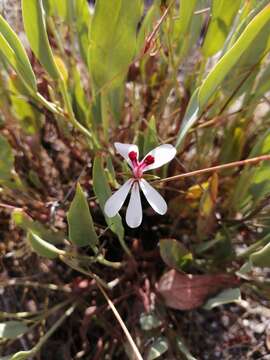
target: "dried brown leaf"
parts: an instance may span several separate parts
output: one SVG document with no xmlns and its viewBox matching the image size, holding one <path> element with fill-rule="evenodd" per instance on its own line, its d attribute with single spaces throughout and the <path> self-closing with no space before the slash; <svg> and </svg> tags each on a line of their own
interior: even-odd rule
<svg viewBox="0 0 270 360">
<path fill-rule="evenodd" d="M 202 305 L 208 297 L 216 293 L 221 289 L 233 287 L 240 283 L 239 281 L 235 276 L 226 274 L 202 275 L 181 274 L 175 270 L 170 270 L 162 276 L 157 285 L 157 290 L 164 300 L 166 305 L 169 307 L 180 310 L 190 310 L 198 307 Z"/>
</svg>

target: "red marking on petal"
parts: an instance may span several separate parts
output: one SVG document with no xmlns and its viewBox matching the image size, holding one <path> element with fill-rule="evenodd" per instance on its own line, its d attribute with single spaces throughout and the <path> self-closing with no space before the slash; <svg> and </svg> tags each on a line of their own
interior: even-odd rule
<svg viewBox="0 0 270 360">
<path fill-rule="evenodd" d="M 152 155 L 148 155 L 144 160 L 144 164 L 147 165 L 153 164 L 155 160 L 155 159 Z"/>
</svg>

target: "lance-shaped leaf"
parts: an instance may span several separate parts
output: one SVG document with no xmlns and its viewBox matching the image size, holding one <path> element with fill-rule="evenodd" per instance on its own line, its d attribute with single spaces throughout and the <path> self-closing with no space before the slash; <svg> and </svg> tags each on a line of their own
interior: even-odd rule
<svg viewBox="0 0 270 360">
<path fill-rule="evenodd" d="M 263 10 L 254 17 L 234 44 L 218 62 L 210 72 L 200 87 L 195 90 L 191 98 L 185 115 L 177 137 L 176 146 L 179 148 L 186 136 L 188 132 L 198 119 L 202 113 L 209 100 L 215 93 L 218 88 L 237 63 L 241 57 L 248 49 L 252 48 L 260 35 L 270 23 L 270 5 L 267 5 Z"/>
<path fill-rule="evenodd" d="M 247 26 L 241 35 L 235 43 L 230 49 L 219 61 L 213 69 L 209 74 L 203 83 L 199 91 L 199 99 L 200 107 L 204 106 L 222 82 L 227 75 L 237 63 L 237 62 L 244 53 L 250 46 L 254 46 L 257 37 L 266 24 L 270 23 L 270 5 L 267 5 Z"/>
<path fill-rule="evenodd" d="M 96 157 L 94 162 L 93 171 L 93 179 L 94 191 L 99 201 L 102 211 L 104 211 L 104 206 L 106 201 L 111 195 L 111 191 L 103 166 L 101 157 Z M 121 218 L 119 214 L 111 218 L 105 217 L 107 223 L 110 228 L 118 237 L 121 242 L 124 238 L 124 230 Z"/>
<path fill-rule="evenodd" d="M 221 49 L 231 29 L 231 25 L 235 17 L 241 3 L 241 0 L 213 0 L 212 4 L 210 25 L 209 25 L 202 49 L 205 56 L 211 56 Z"/>
<path fill-rule="evenodd" d="M 25 50 L 18 37 L 3 17 L 0 14 L 0 51 L 2 55 L 6 60 L 31 89 L 35 91 L 37 90 L 36 79 L 29 60 Z"/>
<path fill-rule="evenodd" d="M 57 258 L 60 255 L 64 253 L 62 250 L 60 250 L 53 245 L 42 239 L 37 235 L 29 230 L 27 237 L 27 239 L 30 244 L 32 248 L 38 255 L 51 259 Z"/>
<path fill-rule="evenodd" d="M 47 228 L 43 224 L 38 221 L 34 220 L 24 212 L 21 210 L 14 210 L 12 214 L 12 219 L 16 225 L 26 231 L 30 231 L 38 236 L 45 241 L 46 241 L 53 244 L 57 244 L 62 243 L 64 238 L 64 235 L 61 231 L 57 232 Z"/>
<path fill-rule="evenodd" d="M 87 200 L 81 187 L 79 184 L 77 184 L 76 191 L 73 201 L 72 201 L 68 212 L 67 217 L 69 228 L 69 238 L 72 243 L 78 246 L 85 246 L 90 245 L 94 250 L 98 242 L 98 237 L 95 230 L 92 217 L 88 205 Z"/>
<path fill-rule="evenodd" d="M 22 12 L 25 31 L 30 44 L 31 48 L 38 59 L 52 78 L 57 79 L 61 76 L 56 65 L 49 42 L 47 32 L 46 30 L 45 13 L 43 6 L 42 0 L 22 0 Z"/>
<path fill-rule="evenodd" d="M 95 10 L 91 25 L 90 32 L 89 65 L 91 75 L 96 91 L 100 90 L 105 84 L 109 85 L 113 87 L 119 85 L 126 76 L 129 66 L 135 54 L 136 46 L 136 37 L 137 27 L 141 14 L 141 0 L 135 0 L 132 1 L 120 0 L 109 1 L 105 0 L 97 0 L 95 4 Z"/>
<path fill-rule="evenodd" d="M 254 266 L 265 267 L 270 267 L 270 243 L 268 243 L 268 244 L 258 251 L 255 252 L 251 254 L 249 258 Z"/>
<path fill-rule="evenodd" d="M 76 0 L 74 4 L 76 17 L 75 18 L 78 39 L 79 43 L 80 51 L 83 61 L 84 61 L 86 65 L 88 61 L 89 35 L 89 30 L 92 17 L 91 16 L 89 6 L 87 0 Z"/>
</svg>

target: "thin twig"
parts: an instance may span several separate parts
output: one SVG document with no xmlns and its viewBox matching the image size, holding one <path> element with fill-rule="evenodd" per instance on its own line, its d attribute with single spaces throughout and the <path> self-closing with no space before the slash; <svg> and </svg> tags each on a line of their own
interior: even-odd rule
<svg viewBox="0 0 270 360">
<path fill-rule="evenodd" d="M 119 313 L 113 303 L 110 299 L 105 291 L 101 285 L 97 282 L 97 285 L 99 289 L 105 298 L 108 304 L 115 316 L 125 334 L 130 345 L 133 350 L 137 360 L 143 360 L 143 358 L 139 351 L 137 346 L 134 341 L 128 330 Z"/>
<path fill-rule="evenodd" d="M 264 155 L 256 157 L 247 159 L 233 162 L 216 166 L 211 167 L 193 171 L 178 175 L 166 178 L 153 181 L 152 183 L 157 183 L 173 181 L 188 177 L 196 176 L 202 174 L 214 172 L 226 169 L 240 166 L 244 166 L 254 164 L 256 164 L 262 161 L 270 160 L 270 155 Z"/>
</svg>

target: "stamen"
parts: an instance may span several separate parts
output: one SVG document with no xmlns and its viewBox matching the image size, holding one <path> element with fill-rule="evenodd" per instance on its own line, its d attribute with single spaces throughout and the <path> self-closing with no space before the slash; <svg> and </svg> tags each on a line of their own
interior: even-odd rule
<svg viewBox="0 0 270 360">
<path fill-rule="evenodd" d="M 144 164 L 146 165 L 150 165 L 154 163 L 155 159 L 152 155 L 148 155 L 144 160 Z"/>
<path fill-rule="evenodd" d="M 137 153 L 135 151 L 131 151 L 131 153 L 130 151 L 128 155 L 129 157 L 132 162 L 137 160 Z"/>
</svg>

